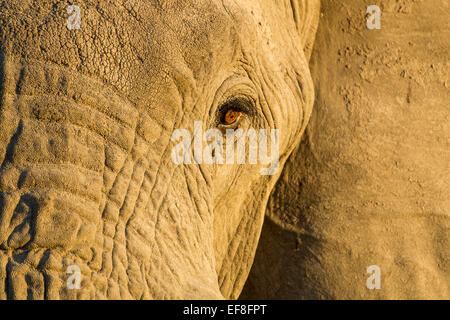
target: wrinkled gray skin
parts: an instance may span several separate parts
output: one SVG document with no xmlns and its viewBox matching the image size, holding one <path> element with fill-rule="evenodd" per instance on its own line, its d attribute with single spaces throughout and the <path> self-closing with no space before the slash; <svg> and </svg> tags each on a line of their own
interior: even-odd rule
<svg viewBox="0 0 450 320">
<path fill-rule="evenodd" d="M 170 159 L 172 131 L 178 128 L 192 130 L 193 122 L 199 120 L 212 129 L 217 123 L 216 109 L 225 101 L 237 97 L 256 100 L 253 114 L 243 120 L 247 125 L 260 129 L 280 129 L 280 160 L 281 166 L 299 141 L 312 109 L 313 91 L 307 60 L 311 46 L 317 8 L 299 1 L 228 1 L 202 0 L 180 1 L 77 1 L 82 13 L 81 30 L 69 30 L 66 26 L 68 2 L 9 0 L 0 2 L 0 298 L 20 299 L 63 298 L 83 299 L 96 298 L 166 299 L 181 298 L 237 298 L 248 275 L 258 240 L 268 197 L 280 173 L 270 176 L 259 175 L 260 166 L 239 166 L 175 165 Z M 82 275 L 81 290 L 67 289 L 67 267 L 79 265 Z"/>
</svg>

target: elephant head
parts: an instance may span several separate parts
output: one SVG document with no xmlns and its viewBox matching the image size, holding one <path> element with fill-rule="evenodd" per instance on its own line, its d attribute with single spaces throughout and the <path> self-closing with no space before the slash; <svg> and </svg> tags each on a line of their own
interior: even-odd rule
<svg viewBox="0 0 450 320">
<path fill-rule="evenodd" d="M 98 0 L 77 2 L 77 7 L 69 9 L 66 1 L 8 0 L 0 3 L 0 298 L 22 299 L 93 298 L 169 299 L 186 298 L 238 298 L 250 269 L 257 244 L 269 195 L 288 156 L 299 142 L 311 113 L 314 94 L 308 63 L 318 19 L 318 1 L 304 0 L 291 1 L 260 0 L 112 1 Z M 205 129 L 224 130 L 242 128 L 278 130 L 279 169 L 271 175 L 261 175 L 262 164 L 204 164 L 196 159 L 182 163 L 173 162 L 174 133 L 178 128 L 192 132 L 199 121 Z M 68 279 L 77 276 L 71 288 Z"/>
</svg>

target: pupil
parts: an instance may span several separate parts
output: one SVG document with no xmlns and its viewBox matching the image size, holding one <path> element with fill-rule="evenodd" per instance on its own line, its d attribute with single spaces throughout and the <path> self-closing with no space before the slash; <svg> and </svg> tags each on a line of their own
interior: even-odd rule
<svg viewBox="0 0 450 320">
<path fill-rule="evenodd" d="M 236 119 L 238 115 L 238 113 L 232 110 L 229 110 L 226 115 L 225 119 L 228 124 L 229 124 L 233 123 Z"/>
</svg>

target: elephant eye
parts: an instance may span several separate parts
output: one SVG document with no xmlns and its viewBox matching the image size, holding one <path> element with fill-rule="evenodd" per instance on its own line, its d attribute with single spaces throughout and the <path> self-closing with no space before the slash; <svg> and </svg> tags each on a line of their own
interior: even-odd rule
<svg viewBox="0 0 450 320">
<path fill-rule="evenodd" d="M 221 120 L 221 124 L 226 125 L 231 125 L 237 122 L 241 116 L 242 114 L 242 112 L 238 110 L 234 109 L 229 109 L 223 116 Z"/>
<path fill-rule="evenodd" d="M 223 104 L 219 109 L 218 120 L 218 124 L 224 128 L 232 127 L 232 128 L 236 127 L 244 116 L 245 115 L 251 115 L 255 112 L 252 111 L 252 103 L 243 99 L 239 98 L 235 98 Z"/>
</svg>

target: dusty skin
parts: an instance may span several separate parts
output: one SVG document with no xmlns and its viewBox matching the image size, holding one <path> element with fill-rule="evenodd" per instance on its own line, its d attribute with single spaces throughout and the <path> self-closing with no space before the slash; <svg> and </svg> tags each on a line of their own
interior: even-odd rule
<svg viewBox="0 0 450 320">
<path fill-rule="evenodd" d="M 253 268 L 241 298 L 284 299 L 450 299 L 450 1 L 432 0 L 339 1 L 329 0 L 321 2 L 321 17 L 310 65 L 316 92 L 313 113 L 299 148 L 291 157 L 270 200 Z M 367 30 L 364 13 L 369 4 L 378 4 L 382 12 L 380 30 Z M 367 290 L 367 267 L 378 265 L 381 271 L 381 290 Z"/>
<path fill-rule="evenodd" d="M 78 0 L 81 20 L 79 28 L 68 28 L 68 1 L 5 0 L 0 2 L 0 299 L 134 299 L 339 298 L 450 298 L 450 196 L 449 17 L 449 1 L 380 1 L 383 14 L 381 30 L 368 30 L 364 19 L 368 1 L 268 0 L 146 0 Z M 261 165 L 176 165 L 171 159 L 171 132 L 180 128 L 191 130 L 195 120 L 210 128 L 227 129 L 221 122 L 227 106 L 242 113 L 236 127 L 279 130 L 280 171 L 271 176 L 260 175 Z M 379 265 L 383 273 L 381 290 L 366 289 L 367 266 Z M 74 265 L 81 271 L 80 289 L 74 289 L 67 283 Z"/>
</svg>

